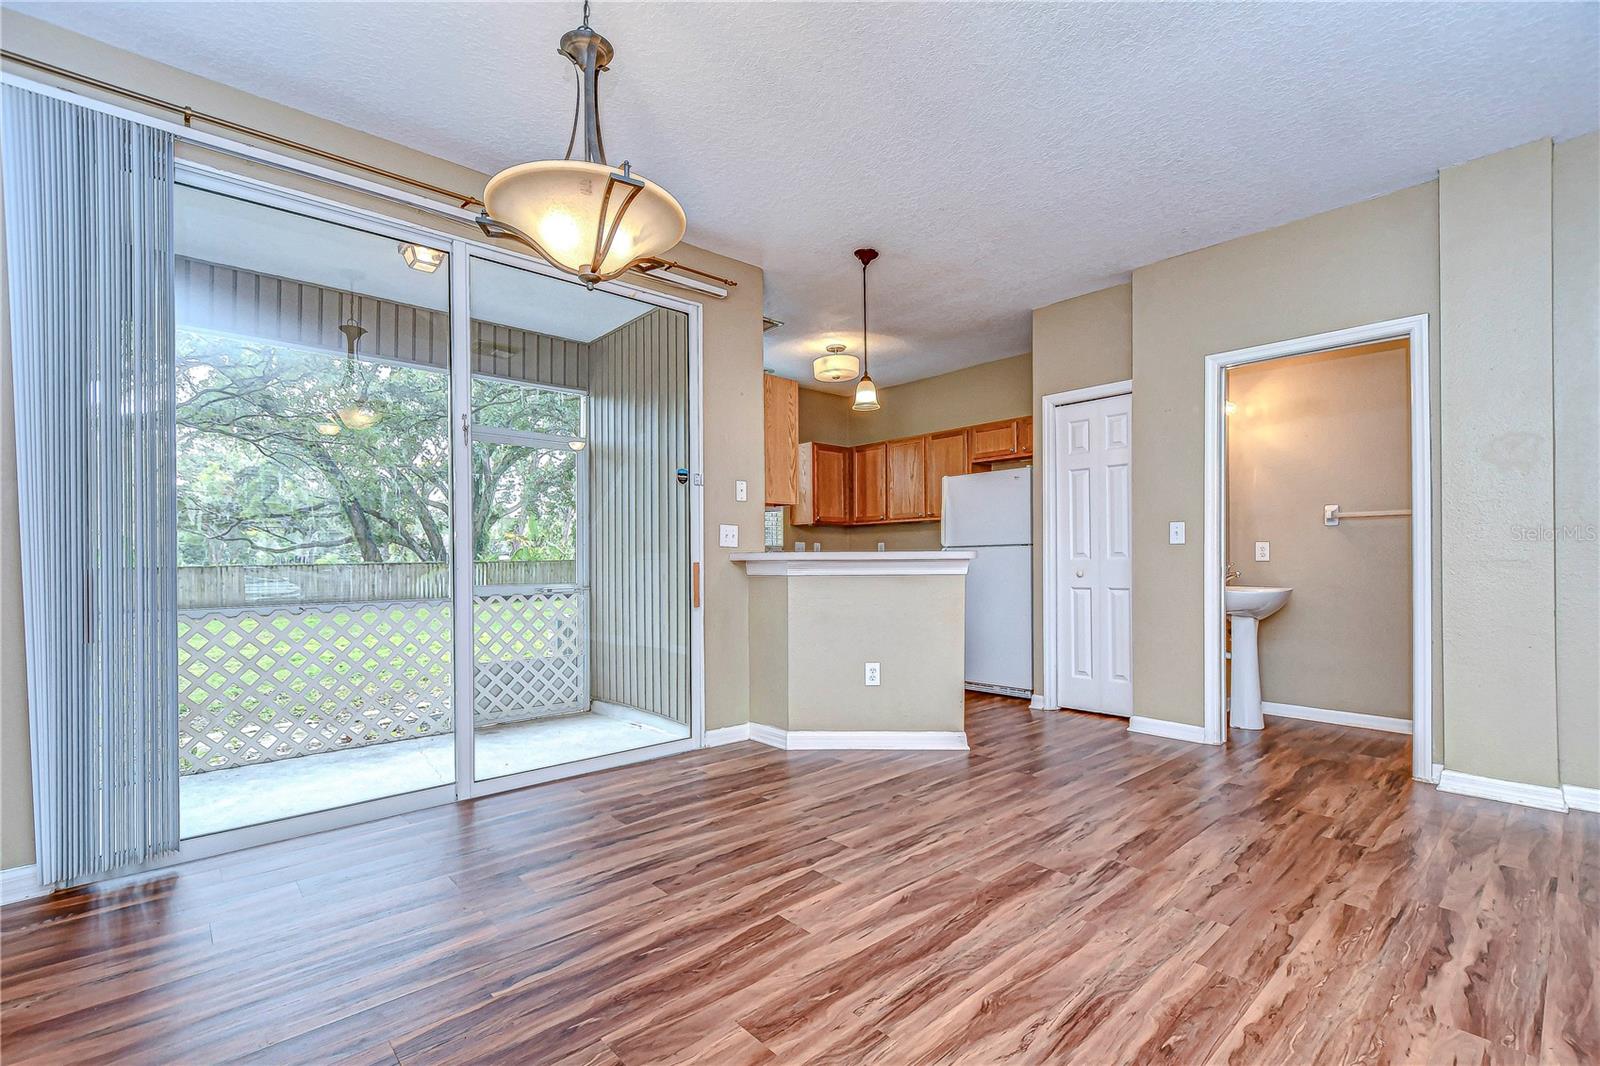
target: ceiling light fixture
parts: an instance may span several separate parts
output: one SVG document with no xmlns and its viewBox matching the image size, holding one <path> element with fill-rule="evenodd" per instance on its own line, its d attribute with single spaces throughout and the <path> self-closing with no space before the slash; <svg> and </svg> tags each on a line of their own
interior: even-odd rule
<svg viewBox="0 0 1600 1066">
<path fill-rule="evenodd" d="M 352 396 L 351 400 L 334 412 L 336 420 L 345 428 L 358 431 L 370 428 L 382 418 L 381 414 L 368 398 L 366 385 L 363 381 L 358 394 Z M 356 393 L 355 382 L 358 342 L 368 331 L 358 323 L 354 314 L 359 308 L 359 300 L 353 292 L 350 296 L 352 313 L 345 323 L 337 327 L 347 340 L 347 353 L 344 383 L 344 388 L 352 394 Z M 320 427 L 319 432 L 326 436 L 333 436 Z"/>
<path fill-rule="evenodd" d="M 556 267 L 581 279 L 590 289 L 631 269 L 685 268 L 658 259 L 684 237 L 687 218 L 677 200 L 659 186 L 634 173 L 626 160 L 619 171 L 607 164 L 599 118 L 598 75 L 608 69 L 615 52 L 610 42 L 589 26 L 589 3 L 585 0 L 582 25 L 563 35 L 558 49 L 575 67 L 578 85 L 573 125 L 564 159 L 527 162 L 501 171 L 490 180 L 484 194 L 485 210 L 476 217 L 481 230 L 490 237 L 508 237 L 526 245 Z M 580 124 L 583 132 L 583 159 L 572 159 Z"/>
<path fill-rule="evenodd" d="M 846 345 L 836 342 L 826 346 L 825 351 L 829 354 L 813 359 L 813 374 L 818 381 L 836 382 L 854 379 L 860 373 L 860 362 L 855 356 L 846 354 Z"/>
<path fill-rule="evenodd" d="M 852 409 L 856 411 L 877 411 L 881 406 L 877 394 L 877 388 L 870 376 L 868 353 L 867 283 L 866 278 L 868 265 L 880 255 L 875 249 L 863 248 L 855 251 L 854 255 L 862 264 L 862 376 L 856 387 Z"/>
<path fill-rule="evenodd" d="M 445 255 L 444 251 L 413 243 L 400 243 L 399 251 L 408 267 L 426 273 L 433 273 L 444 263 Z"/>
</svg>

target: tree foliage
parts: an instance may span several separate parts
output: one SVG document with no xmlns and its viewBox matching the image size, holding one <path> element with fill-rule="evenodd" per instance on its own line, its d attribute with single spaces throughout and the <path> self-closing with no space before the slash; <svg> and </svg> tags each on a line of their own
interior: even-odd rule
<svg viewBox="0 0 1600 1066">
<path fill-rule="evenodd" d="M 269 565 L 275 563 L 444 562 L 450 549 L 451 502 L 448 374 L 436 368 L 407 366 L 207 331 L 180 329 L 177 342 L 180 565 Z M 475 559 L 571 559 L 575 551 L 575 453 L 563 448 L 535 449 L 477 442 L 470 453 L 473 500 L 472 538 Z M 579 431 L 580 401 L 570 394 L 492 378 L 474 378 L 472 398 L 476 420 L 483 424 L 569 434 Z M 377 417 L 366 427 L 359 416 L 363 408 Z"/>
</svg>

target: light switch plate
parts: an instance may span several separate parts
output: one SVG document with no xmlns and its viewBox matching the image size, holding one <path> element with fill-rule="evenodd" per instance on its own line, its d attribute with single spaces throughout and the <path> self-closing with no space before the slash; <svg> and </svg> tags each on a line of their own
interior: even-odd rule
<svg viewBox="0 0 1600 1066">
<path fill-rule="evenodd" d="M 1184 522 L 1178 521 L 1169 523 L 1169 544 L 1176 545 L 1182 545 L 1186 543 L 1186 528 Z"/>
<path fill-rule="evenodd" d="M 719 528 L 719 542 L 721 547 L 738 547 L 738 536 L 739 530 L 737 525 L 722 524 Z"/>
<path fill-rule="evenodd" d="M 1270 561 L 1270 546 L 1269 542 L 1254 542 L 1254 561 L 1265 562 Z"/>
<path fill-rule="evenodd" d="M 804 552 L 806 549 L 806 542 L 800 541 L 796 541 L 794 550 L 797 552 Z"/>
<path fill-rule="evenodd" d="M 866 662 L 864 672 L 864 685 L 871 687 L 880 685 L 880 668 L 881 664 L 877 662 Z"/>
<path fill-rule="evenodd" d="M 736 480 L 735 486 L 736 490 L 736 502 L 745 502 L 748 498 L 748 489 L 746 480 Z"/>
</svg>

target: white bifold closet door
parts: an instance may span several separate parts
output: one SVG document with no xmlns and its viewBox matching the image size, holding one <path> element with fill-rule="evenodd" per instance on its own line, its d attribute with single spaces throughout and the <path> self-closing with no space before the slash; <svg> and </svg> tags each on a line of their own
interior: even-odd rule
<svg viewBox="0 0 1600 1066">
<path fill-rule="evenodd" d="M 1056 527 L 1060 538 L 1054 595 L 1057 599 L 1057 647 L 1046 653 L 1057 655 L 1057 702 L 1064 707 L 1126 716 L 1132 714 L 1131 647 L 1131 394 L 1060 406 L 1053 411 L 1055 452 L 1050 458 L 1055 483 Z"/>
</svg>

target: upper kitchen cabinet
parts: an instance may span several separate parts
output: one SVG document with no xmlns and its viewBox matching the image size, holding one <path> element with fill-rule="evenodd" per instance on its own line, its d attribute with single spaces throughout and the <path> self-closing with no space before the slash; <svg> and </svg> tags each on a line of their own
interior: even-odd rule
<svg viewBox="0 0 1600 1066">
<path fill-rule="evenodd" d="M 965 475 L 971 472 L 968 456 L 968 435 L 966 429 L 956 429 L 928 435 L 926 447 L 926 513 L 929 518 L 940 518 L 942 514 L 942 482 L 944 477 Z"/>
<path fill-rule="evenodd" d="M 886 503 L 886 520 L 891 521 L 912 520 L 926 517 L 926 437 L 917 437 L 888 441 L 885 446 L 887 470 Z"/>
<path fill-rule="evenodd" d="M 792 505 L 797 503 L 799 492 L 798 462 L 799 450 L 799 436 L 798 383 L 769 373 L 763 376 L 765 503 L 769 505 Z"/>
<path fill-rule="evenodd" d="M 798 492 L 792 520 L 797 527 L 821 524 L 844 525 L 850 522 L 849 470 L 852 449 L 827 444 L 808 442 L 799 446 L 797 453 Z"/>
<path fill-rule="evenodd" d="M 967 428 L 968 438 L 969 462 L 976 464 L 984 464 L 1030 458 L 1032 454 L 1032 417 L 1021 417 L 977 425 Z"/>
<path fill-rule="evenodd" d="M 852 452 L 851 485 L 851 521 L 857 523 L 886 521 L 888 500 L 887 481 L 888 470 L 886 442 L 857 446 Z"/>
</svg>

